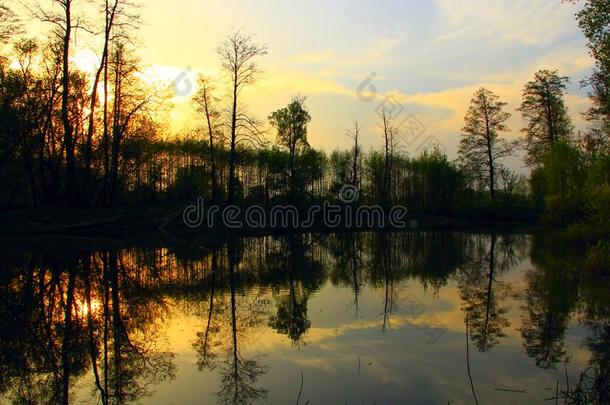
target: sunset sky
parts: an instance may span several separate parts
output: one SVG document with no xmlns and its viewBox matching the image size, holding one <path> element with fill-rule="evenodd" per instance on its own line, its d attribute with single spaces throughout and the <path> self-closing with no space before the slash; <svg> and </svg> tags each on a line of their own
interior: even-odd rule
<svg viewBox="0 0 610 405">
<path fill-rule="evenodd" d="M 402 118 L 412 114 L 426 127 L 426 134 L 411 145 L 405 145 L 405 151 L 415 153 L 423 139 L 432 134 L 444 145 L 450 157 L 455 157 L 464 114 L 472 94 L 482 84 L 500 95 L 512 113 L 510 138 L 518 137 L 522 122 L 517 109 L 524 83 L 540 68 L 557 69 L 572 80 L 569 90 L 568 107 L 578 129 L 586 127 L 580 115 L 587 107 L 586 89 L 580 89 L 579 82 L 590 70 L 593 63 L 587 52 L 584 38 L 574 20 L 575 6 L 556 0 L 447 0 L 375 1 L 353 0 L 296 2 L 275 0 L 174 0 L 146 0 L 141 9 L 143 25 L 139 33 L 140 52 L 147 74 L 169 81 L 186 71 L 186 80 L 193 80 L 197 73 L 219 74 L 219 64 L 215 49 L 224 36 L 236 29 L 255 35 L 258 42 L 268 47 L 268 54 L 258 59 L 264 72 L 258 84 L 244 93 L 249 110 L 265 122 L 270 112 L 285 105 L 293 94 L 305 94 L 312 118 L 309 134 L 310 145 L 329 151 L 346 147 L 348 139 L 344 134 L 355 118 L 364 126 L 363 142 L 366 149 L 380 145 L 381 139 L 377 126 L 376 108 L 385 99 L 401 104 Z M 174 98 L 173 131 L 195 126 L 188 96 Z M 357 89 L 368 77 L 377 93 L 376 98 L 367 102 L 358 96 Z M 522 164 L 516 159 L 509 165 L 518 169 Z"/>
</svg>

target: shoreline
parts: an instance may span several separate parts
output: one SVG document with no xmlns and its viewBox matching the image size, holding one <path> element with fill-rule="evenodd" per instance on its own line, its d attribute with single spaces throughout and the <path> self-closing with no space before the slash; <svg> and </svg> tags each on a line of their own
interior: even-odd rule
<svg viewBox="0 0 610 405">
<path fill-rule="evenodd" d="M 120 207 L 113 209 L 84 209 L 75 211 L 63 209 L 25 209 L 0 211 L 4 219 L 0 227 L 0 246 L 22 246 L 73 245 L 75 241 L 81 246 L 105 245 L 120 247 L 139 246 L 192 245 L 224 242 L 239 238 L 278 236 L 293 234 L 328 234 L 358 232 L 432 232 L 441 231 L 474 232 L 507 231 L 521 233 L 528 233 L 557 228 L 529 219 L 488 219 L 418 214 L 409 215 L 407 219 L 409 225 L 405 228 L 387 227 L 364 227 L 360 228 L 340 226 L 328 227 L 319 222 L 308 228 L 281 228 L 275 227 L 230 229 L 218 226 L 213 228 L 200 227 L 192 229 L 181 222 L 181 212 L 187 206 L 177 205 L 164 205 L 166 206 Z"/>
</svg>

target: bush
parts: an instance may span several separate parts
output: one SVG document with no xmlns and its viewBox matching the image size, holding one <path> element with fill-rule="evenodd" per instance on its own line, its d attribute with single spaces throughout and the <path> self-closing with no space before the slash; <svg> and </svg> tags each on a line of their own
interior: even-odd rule
<svg viewBox="0 0 610 405">
<path fill-rule="evenodd" d="M 610 242 L 606 241 L 600 241 L 594 246 L 588 250 L 586 259 L 585 260 L 585 268 L 589 271 L 602 275 L 610 275 Z"/>
</svg>

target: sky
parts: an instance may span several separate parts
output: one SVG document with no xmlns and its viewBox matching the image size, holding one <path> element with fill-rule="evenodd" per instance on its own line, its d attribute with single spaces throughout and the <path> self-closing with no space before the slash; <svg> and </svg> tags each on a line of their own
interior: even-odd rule
<svg viewBox="0 0 610 405">
<path fill-rule="evenodd" d="M 523 123 L 517 110 L 523 86 L 540 69 L 558 69 L 561 74 L 571 78 L 567 99 L 569 110 L 577 129 L 587 128 L 580 114 L 589 106 L 585 90 L 578 84 L 591 70 L 593 62 L 588 54 L 585 40 L 573 16 L 579 5 L 566 4 L 559 0 L 337 0 L 333 1 L 241 0 L 146 0 L 140 11 L 143 24 L 139 32 L 139 53 L 147 75 L 160 78 L 170 85 L 175 79 L 182 86 L 174 100 L 170 123 L 174 132 L 197 127 L 199 119 L 193 113 L 190 100 L 196 75 L 202 73 L 222 78 L 216 48 L 225 36 L 237 29 L 254 36 L 256 41 L 267 46 L 268 54 L 257 59 L 263 72 L 258 83 L 244 92 L 244 103 L 252 114 L 264 122 L 271 112 L 286 105 L 293 95 L 305 95 L 312 119 L 308 133 L 310 145 L 329 151 L 347 148 L 351 140 L 345 134 L 356 118 L 363 127 L 362 140 L 365 150 L 379 147 L 382 141 L 376 112 L 382 103 L 394 111 L 395 121 L 403 131 L 400 150 L 415 155 L 432 143 L 438 143 L 451 158 L 455 158 L 464 116 L 474 91 L 484 85 L 499 95 L 513 115 L 509 122 L 510 132 L 505 135 L 509 140 L 519 137 Z M 506 163 L 521 171 L 523 164 L 518 157 Z"/>
</svg>

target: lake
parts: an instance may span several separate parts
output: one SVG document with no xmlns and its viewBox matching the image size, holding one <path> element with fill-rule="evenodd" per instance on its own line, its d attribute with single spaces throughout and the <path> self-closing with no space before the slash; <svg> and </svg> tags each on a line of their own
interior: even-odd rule
<svg viewBox="0 0 610 405">
<path fill-rule="evenodd" d="M 209 403 L 386 404 L 406 403 L 453 404 L 556 403 L 579 403 L 583 398 L 608 404 L 610 357 L 610 282 L 580 270 L 585 252 L 561 243 L 549 234 L 429 231 L 290 235 L 239 239 L 202 245 L 181 241 L 165 247 L 78 249 L 78 240 L 60 248 L 7 248 L 0 250 L 0 403 L 80 403 L 205 404 Z"/>
</svg>

